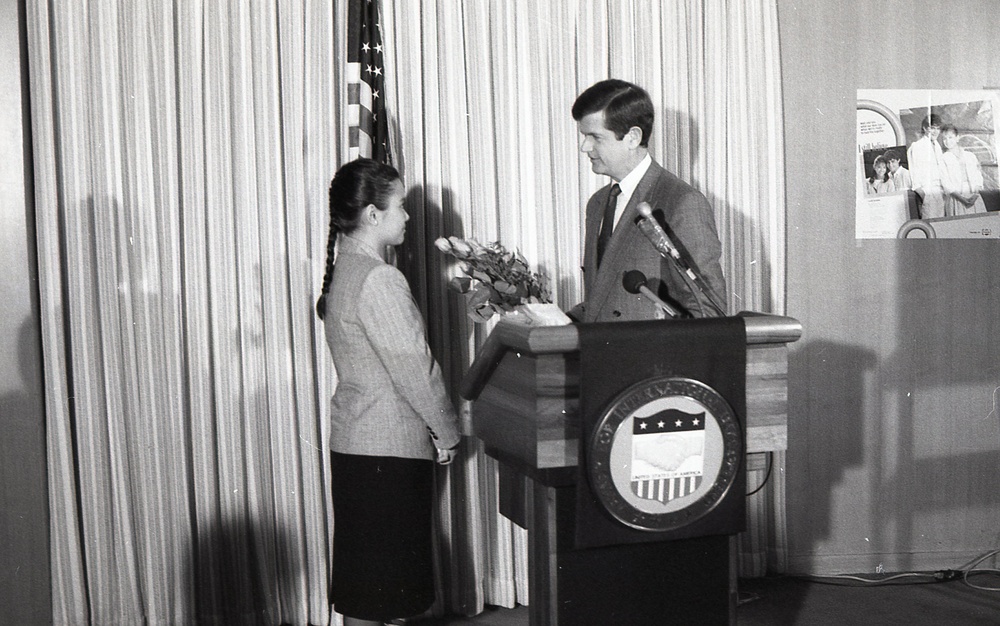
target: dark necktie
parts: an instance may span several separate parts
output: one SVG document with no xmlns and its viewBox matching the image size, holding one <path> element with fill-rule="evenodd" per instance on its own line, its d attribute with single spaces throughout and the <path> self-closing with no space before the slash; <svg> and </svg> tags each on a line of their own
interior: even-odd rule
<svg viewBox="0 0 1000 626">
<path fill-rule="evenodd" d="M 607 203 L 604 211 L 602 223 L 597 244 L 597 265 L 600 265 L 604 252 L 611 237 L 614 227 L 614 220 L 618 197 L 621 192 L 620 186 L 616 183 L 611 187 Z"/>
</svg>

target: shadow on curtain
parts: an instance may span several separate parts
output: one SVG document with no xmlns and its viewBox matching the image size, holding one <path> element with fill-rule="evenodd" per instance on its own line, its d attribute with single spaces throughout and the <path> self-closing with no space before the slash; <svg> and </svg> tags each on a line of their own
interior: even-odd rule
<svg viewBox="0 0 1000 626">
<path fill-rule="evenodd" d="M 325 260 L 328 183 L 346 153 L 343 2 L 226 3 L 95 2 L 72 8 L 45 2 L 27 3 L 29 61 L 51 500 L 53 599 L 56 623 L 255 623 L 326 624 L 339 621 L 325 602 L 331 533 L 325 415 L 335 376 L 313 307 Z M 412 229 L 402 255 L 427 322 L 431 345 L 454 389 L 488 331 L 466 319 L 462 302 L 444 289 L 452 268 L 431 244 L 438 236 L 457 235 L 514 246 L 550 276 L 556 301 L 566 309 L 580 299 L 581 207 L 602 183 L 580 156 L 570 106 L 580 90 L 609 75 L 634 81 L 648 89 L 660 113 L 650 145 L 657 161 L 704 191 L 715 205 L 735 309 L 783 312 L 784 180 L 775 1 L 659 3 L 653 0 L 530 3 L 435 0 L 383 0 L 390 101 Z M 496 466 L 469 437 L 460 461 L 439 473 L 440 609 L 473 615 L 488 605 L 527 603 L 525 533 L 497 514 Z M 784 506 L 779 497 L 768 505 L 780 530 Z"/>
</svg>

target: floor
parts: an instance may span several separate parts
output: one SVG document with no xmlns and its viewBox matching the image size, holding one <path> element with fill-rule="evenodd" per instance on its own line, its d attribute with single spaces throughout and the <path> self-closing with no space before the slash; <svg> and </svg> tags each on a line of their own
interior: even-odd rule
<svg viewBox="0 0 1000 626">
<path fill-rule="evenodd" d="M 846 580 L 821 582 L 789 577 L 770 577 L 741 581 L 737 620 L 739 626 L 845 626 L 875 624 L 880 625 L 937 626 L 1000 626 L 1000 591 L 987 591 L 973 588 L 961 580 L 918 584 L 902 580 L 898 583 L 873 586 Z M 529 616 L 527 606 L 513 609 L 490 607 L 483 613 L 473 618 L 450 617 L 416 621 L 413 626 L 528 626 Z M 1000 589 L 1000 575 L 986 574 L 974 577 L 973 584 Z"/>
</svg>

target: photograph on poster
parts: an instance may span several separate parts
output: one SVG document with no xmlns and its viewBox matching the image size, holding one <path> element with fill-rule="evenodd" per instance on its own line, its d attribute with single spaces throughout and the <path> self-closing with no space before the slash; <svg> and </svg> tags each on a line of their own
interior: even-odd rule
<svg viewBox="0 0 1000 626">
<path fill-rule="evenodd" d="M 893 90 L 859 89 L 857 93 L 857 128 L 856 237 L 860 239 L 881 238 L 1000 238 L 1000 184 L 998 180 L 997 143 L 999 92 L 990 90 Z"/>
</svg>

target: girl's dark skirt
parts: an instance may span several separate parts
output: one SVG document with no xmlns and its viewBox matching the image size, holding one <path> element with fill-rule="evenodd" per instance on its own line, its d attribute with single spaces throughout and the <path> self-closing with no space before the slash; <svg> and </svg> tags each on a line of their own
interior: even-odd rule
<svg viewBox="0 0 1000 626">
<path fill-rule="evenodd" d="M 433 461 L 427 460 L 343 454 L 331 451 L 332 492 L 334 515 L 333 571 L 330 598 L 337 612 L 354 618 L 381 621 L 423 614 L 434 602 L 432 539 Z"/>
</svg>

